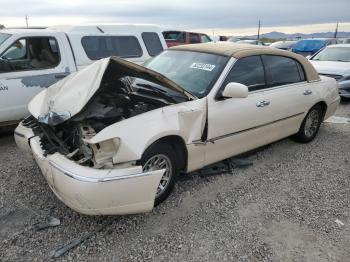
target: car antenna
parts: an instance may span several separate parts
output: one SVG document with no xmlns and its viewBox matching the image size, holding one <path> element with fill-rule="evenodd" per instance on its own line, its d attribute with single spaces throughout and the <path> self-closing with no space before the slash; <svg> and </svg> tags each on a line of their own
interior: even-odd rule
<svg viewBox="0 0 350 262">
<path fill-rule="evenodd" d="M 102 33 L 106 33 L 98 26 L 96 26 L 98 30 Z"/>
</svg>

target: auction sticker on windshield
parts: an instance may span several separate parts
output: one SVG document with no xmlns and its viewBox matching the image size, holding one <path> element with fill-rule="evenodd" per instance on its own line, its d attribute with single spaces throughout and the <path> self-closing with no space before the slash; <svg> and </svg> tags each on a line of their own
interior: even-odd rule
<svg viewBox="0 0 350 262">
<path fill-rule="evenodd" d="M 208 71 L 212 71 L 215 67 L 215 65 L 202 63 L 193 63 L 190 67 L 190 68 L 203 70 Z"/>
</svg>

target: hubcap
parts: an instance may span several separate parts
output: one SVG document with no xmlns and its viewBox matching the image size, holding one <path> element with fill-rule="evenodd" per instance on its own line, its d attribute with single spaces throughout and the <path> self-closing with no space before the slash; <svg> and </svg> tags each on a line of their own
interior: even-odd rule
<svg viewBox="0 0 350 262">
<path fill-rule="evenodd" d="M 157 197 L 165 191 L 170 182 L 171 177 L 172 173 L 172 165 L 170 159 L 165 155 L 161 154 L 157 154 L 148 159 L 146 163 L 144 164 L 143 169 L 144 172 L 153 171 L 163 169 L 165 169 L 165 172 L 162 177 L 159 184 L 157 189 L 156 196 Z"/>
<path fill-rule="evenodd" d="M 317 130 L 319 123 L 319 112 L 316 110 L 314 110 L 310 112 L 306 120 L 304 130 L 306 136 L 308 137 L 312 137 L 315 133 Z"/>
</svg>

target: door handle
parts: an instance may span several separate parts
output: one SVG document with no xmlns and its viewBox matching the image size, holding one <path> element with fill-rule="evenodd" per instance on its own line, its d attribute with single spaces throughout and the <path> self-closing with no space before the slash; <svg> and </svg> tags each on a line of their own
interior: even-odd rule
<svg viewBox="0 0 350 262">
<path fill-rule="evenodd" d="M 255 105 L 258 107 L 264 107 L 270 105 L 270 101 L 266 100 L 262 100 L 264 101 L 260 101 Z"/>
<path fill-rule="evenodd" d="M 70 73 L 62 73 L 60 74 L 55 74 L 55 78 L 58 79 L 60 79 L 65 77 Z"/>
<path fill-rule="evenodd" d="M 305 95 L 309 95 L 312 94 L 312 91 L 310 90 L 306 90 L 302 93 Z"/>
</svg>

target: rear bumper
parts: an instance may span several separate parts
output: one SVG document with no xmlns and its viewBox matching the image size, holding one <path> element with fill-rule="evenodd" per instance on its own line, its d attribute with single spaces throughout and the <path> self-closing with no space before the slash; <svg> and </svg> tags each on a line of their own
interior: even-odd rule
<svg viewBox="0 0 350 262">
<path fill-rule="evenodd" d="M 335 114 L 335 113 L 340 102 L 340 98 L 338 95 L 337 98 L 332 101 L 327 107 L 327 109 L 326 113 L 324 117 L 324 120 L 328 119 L 330 117 Z"/>
<path fill-rule="evenodd" d="M 96 169 L 80 165 L 58 153 L 45 156 L 43 150 L 41 149 L 39 137 L 35 136 L 30 128 L 25 127 L 20 123 L 15 132 L 15 139 L 18 147 L 27 152 L 31 151 L 41 171 L 48 183 L 50 187 L 57 197 L 69 207 L 80 213 L 91 215 L 117 215 L 147 212 L 152 210 L 157 188 L 165 170 L 159 170 L 142 173 L 142 166 L 135 166 L 119 169 Z"/>
</svg>

